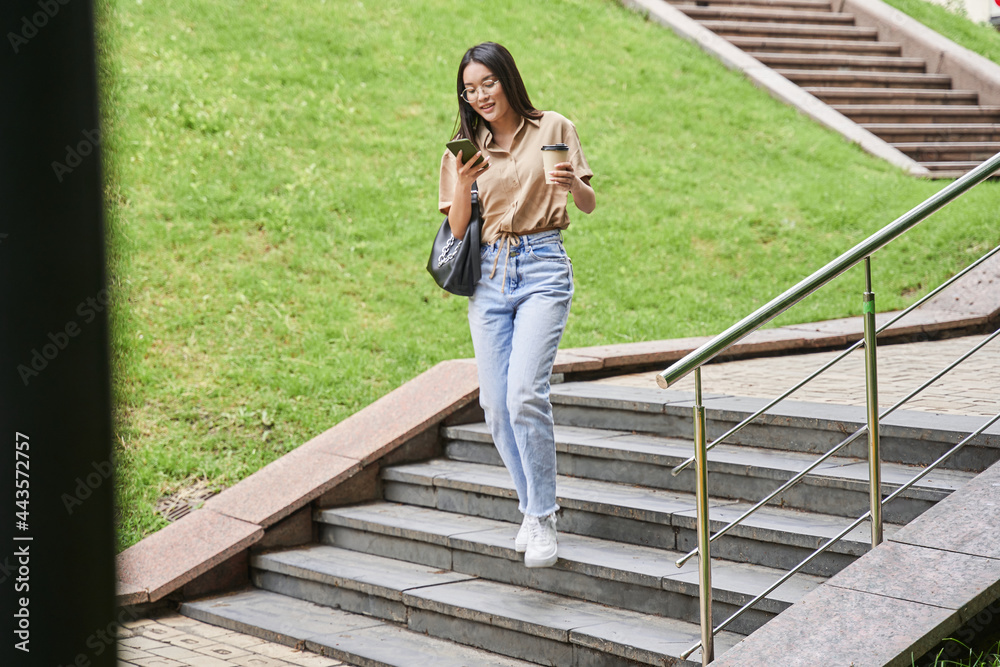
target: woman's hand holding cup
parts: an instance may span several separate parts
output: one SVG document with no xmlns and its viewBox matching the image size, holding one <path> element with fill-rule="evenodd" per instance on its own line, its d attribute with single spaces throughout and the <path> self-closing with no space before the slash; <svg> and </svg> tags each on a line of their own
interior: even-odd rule
<svg viewBox="0 0 1000 667">
<path fill-rule="evenodd" d="M 568 162 L 556 163 L 552 171 L 547 172 L 547 180 L 550 184 L 555 185 L 564 189 L 570 191 L 577 180 L 572 163 Z"/>
<path fill-rule="evenodd" d="M 559 186 L 569 191 L 575 182 L 572 163 L 568 162 L 569 152 L 569 146 L 563 143 L 545 145 L 541 147 L 543 162 L 546 174 L 545 180 L 547 184 Z"/>
</svg>

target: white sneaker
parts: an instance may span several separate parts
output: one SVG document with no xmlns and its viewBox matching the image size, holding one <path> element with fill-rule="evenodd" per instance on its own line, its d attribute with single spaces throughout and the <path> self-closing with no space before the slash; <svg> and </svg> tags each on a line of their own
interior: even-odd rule
<svg viewBox="0 0 1000 667">
<path fill-rule="evenodd" d="M 556 516 L 553 514 L 546 517 L 539 518 L 535 517 L 525 517 L 528 535 L 524 561 L 526 567 L 531 568 L 549 567 L 555 564 L 557 560 Z"/>
<path fill-rule="evenodd" d="M 515 549 L 517 553 L 523 553 L 526 551 L 528 539 L 528 517 L 524 516 L 523 520 L 515 539 Z"/>
</svg>

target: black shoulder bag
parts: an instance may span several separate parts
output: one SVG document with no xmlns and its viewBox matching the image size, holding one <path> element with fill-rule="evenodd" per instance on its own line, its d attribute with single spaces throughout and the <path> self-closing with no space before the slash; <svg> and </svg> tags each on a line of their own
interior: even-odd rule
<svg viewBox="0 0 1000 667">
<path fill-rule="evenodd" d="M 462 296 L 472 296 L 476 285 L 481 277 L 480 249 L 481 227 L 481 219 L 477 183 L 472 185 L 470 220 L 463 239 L 455 239 L 446 216 L 434 240 L 427 268 L 439 286 L 450 293 Z"/>
</svg>

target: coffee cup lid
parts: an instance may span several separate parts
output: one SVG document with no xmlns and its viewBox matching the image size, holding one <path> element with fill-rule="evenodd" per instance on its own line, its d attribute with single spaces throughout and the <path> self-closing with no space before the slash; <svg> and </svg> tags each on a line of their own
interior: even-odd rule
<svg viewBox="0 0 1000 667">
<path fill-rule="evenodd" d="M 541 150 L 546 151 L 567 151 L 569 147 L 567 144 L 562 143 L 556 144 L 546 145 L 542 146 Z"/>
</svg>

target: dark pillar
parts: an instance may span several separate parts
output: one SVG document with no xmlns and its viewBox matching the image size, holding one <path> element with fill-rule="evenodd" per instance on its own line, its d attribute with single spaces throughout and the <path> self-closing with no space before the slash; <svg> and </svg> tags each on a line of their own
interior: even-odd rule
<svg viewBox="0 0 1000 667">
<path fill-rule="evenodd" d="M 114 549 L 109 350 L 100 137 L 93 12 L 91 0 L 4 0 L 0 5 L 0 371 L 0 577 L 2 665 L 95 666 L 115 665 L 115 648 L 108 634 L 114 631 Z"/>
</svg>

